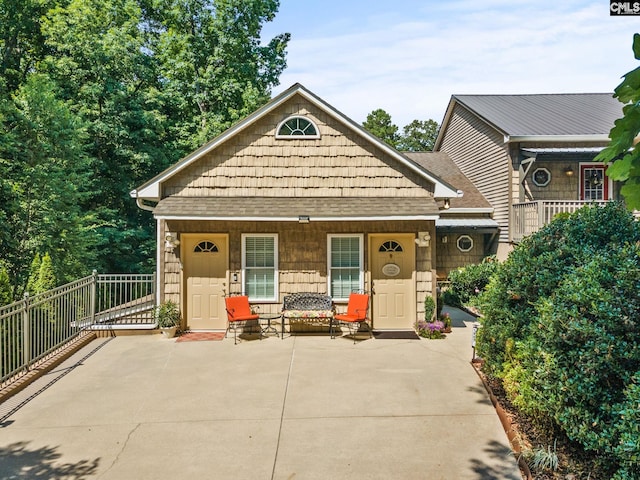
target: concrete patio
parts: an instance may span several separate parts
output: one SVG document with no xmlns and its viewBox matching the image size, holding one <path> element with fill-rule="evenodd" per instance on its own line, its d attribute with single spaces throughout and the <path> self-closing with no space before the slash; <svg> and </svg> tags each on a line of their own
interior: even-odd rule
<svg viewBox="0 0 640 480">
<path fill-rule="evenodd" d="M 331 339 L 327 336 L 293 336 L 282 340 L 276 336 L 234 344 L 233 340 L 176 343 L 159 335 L 122 337 L 96 340 L 26 390 L 0 405 L 0 478 L 95 479 L 116 480 L 135 479 L 521 479 L 520 474 L 503 429 L 484 388 L 470 364 L 472 317 L 453 309 L 454 331 L 444 340 L 363 340 L 354 345 L 350 338 Z"/>
</svg>

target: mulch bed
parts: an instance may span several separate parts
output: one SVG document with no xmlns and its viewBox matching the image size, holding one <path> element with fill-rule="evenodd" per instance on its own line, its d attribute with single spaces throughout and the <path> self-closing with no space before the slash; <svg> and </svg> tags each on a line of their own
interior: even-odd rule
<svg viewBox="0 0 640 480">
<path fill-rule="evenodd" d="M 521 413 L 509 400 L 499 380 L 487 377 L 482 371 L 482 363 L 474 363 L 475 368 L 487 390 L 508 436 L 516 456 L 524 479 L 533 480 L 603 480 L 611 477 L 604 474 L 596 465 L 597 459 L 592 455 L 584 451 L 560 432 L 554 431 L 552 427 L 546 428 L 538 424 L 532 419 Z M 555 471 L 532 472 L 524 460 L 523 452 L 530 449 L 553 447 L 556 443 L 556 451 L 560 467 Z"/>
</svg>

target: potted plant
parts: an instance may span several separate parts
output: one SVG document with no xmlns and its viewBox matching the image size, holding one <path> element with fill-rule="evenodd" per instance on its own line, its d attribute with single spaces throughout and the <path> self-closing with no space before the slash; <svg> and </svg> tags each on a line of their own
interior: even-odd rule
<svg viewBox="0 0 640 480">
<path fill-rule="evenodd" d="M 446 333 L 451 333 L 452 329 L 452 320 L 449 313 L 445 312 L 440 314 L 439 319 L 443 324 L 444 328 L 443 332 Z"/>
<path fill-rule="evenodd" d="M 174 301 L 167 300 L 158 305 L 155 310 L 155 318 L 158 328 L 160 328 L 163 334 L 167 338 L 172 338 L 175 334 L 180 321 L 180 313 L 178 305 Z"/>
</svg>

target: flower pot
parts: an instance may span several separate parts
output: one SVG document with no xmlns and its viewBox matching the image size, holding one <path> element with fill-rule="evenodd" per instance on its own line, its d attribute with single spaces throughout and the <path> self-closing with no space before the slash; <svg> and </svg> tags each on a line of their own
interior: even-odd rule
<svg viewBox="0 0 640 480">
<path fill-rule="evenodd" d="M 162 333 L 165 338 L 172 338 L 175 336 L 177 328 L 176 326 L 172 326 L 174 327 L 169 327 L 161 328 Z"/>
</svg>

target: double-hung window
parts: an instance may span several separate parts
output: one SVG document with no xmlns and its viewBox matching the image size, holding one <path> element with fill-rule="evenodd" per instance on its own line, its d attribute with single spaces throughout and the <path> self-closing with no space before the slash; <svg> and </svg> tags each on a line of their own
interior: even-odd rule
<svg viewBox="0 0 640 480">
<path fill-rule="evenodd" d="M 328 240 L 328 252 L 329 292 L 334 300 L 348 300 L 350 293 L 355 290 L 362 290 L 364 285 L 363 258 L 363 235 L 329 235 Z"/>
<path fill-rule="evenodd" d="M 244 294 L 249 296 L 250 301 L 278 301 L 278 254 L 277 235 L 273 234 L 268 234 L 252 235 L 246 234 L 242 236 L 242 255 L 243 289 Z"/>
</svg>

